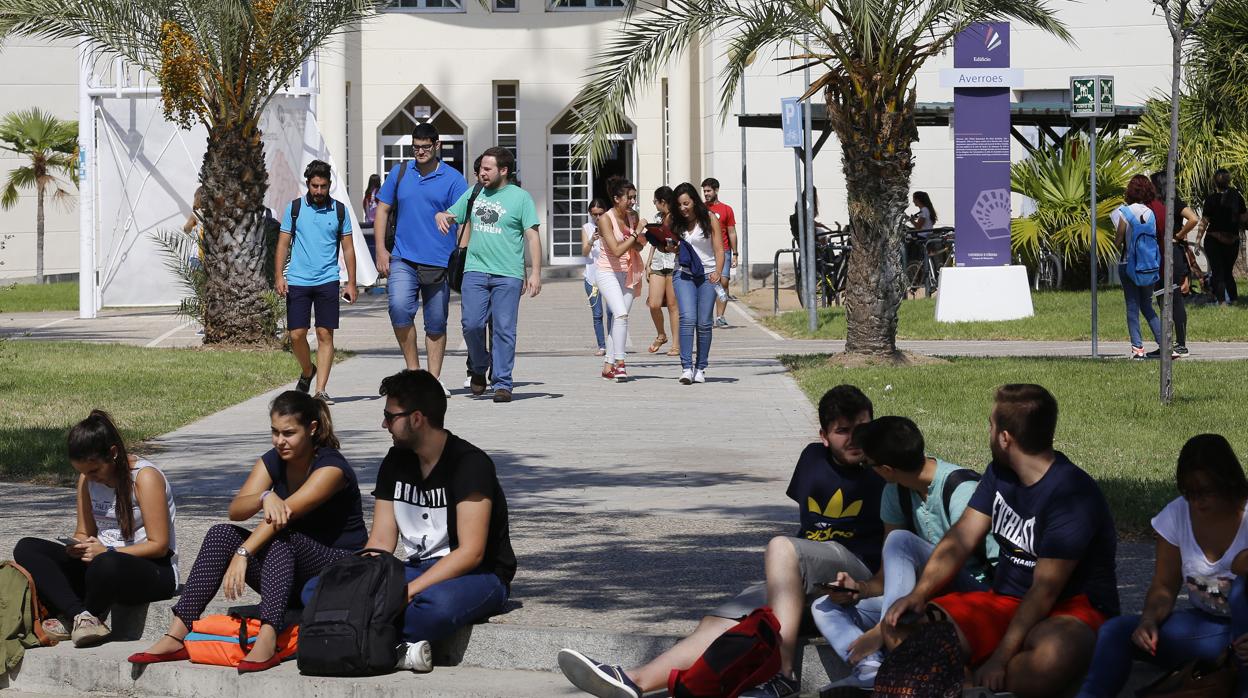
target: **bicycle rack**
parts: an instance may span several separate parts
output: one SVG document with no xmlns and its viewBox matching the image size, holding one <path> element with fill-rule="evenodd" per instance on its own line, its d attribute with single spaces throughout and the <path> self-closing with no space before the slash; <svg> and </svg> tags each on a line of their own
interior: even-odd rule
<svg viewBox="0 0 1248 698">
<path fill-rule="evenodd" d="M 779 303 L 779 257 L 783 254 L 791 254 L 794 268 L 796 269 L 797 263 L 798 248 L 793 248 L 777 250 L 773 258 L 773 317 L 778 315 Z M 802 291 L 798 289 L 799 295 Z"/>
</svg>

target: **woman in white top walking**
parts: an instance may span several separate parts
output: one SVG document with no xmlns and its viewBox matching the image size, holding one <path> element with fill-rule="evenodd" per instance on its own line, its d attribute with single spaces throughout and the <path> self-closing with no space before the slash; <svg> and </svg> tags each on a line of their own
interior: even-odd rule
<svg viewBox="0 0 1248 698">
<path fill-rule="evenodd" d="M 606 352 L 606 331 L 604 327 L 604 309 L 601 297 L 597 288 L 597 262 L 602 250 L 602 244 L 597 225 L 598 218 L 610 207 L 602 198 L 594 198 L 589 207 L 589 219 L 582 227 L 582 255 L 588 259 L 584 275 L 584 287 L 591 313 L 597 344 L 596 356 L 604 356 Z M 605 327 L 609 328 L 612 321 L 611 313 L 607 309 Z"/>
<path fill-rule="evenodd" d="M 916 191 L 912 196 L 912 202 L 919 210 L 910 216 L 911 227 L 915 230 L 930 230 L 935 226 L 937 219 L 936 213 L 930 197 L 927 192 L 921 191 Z"/>
<path fill-rule="evenodd" d="M 725 256 L 719 220 L 710 214 L 698 190 L 687 181 L 675 189 L 675 209 L 668 218 L 668 226 L 682 239 L 678 262 L 679 268 L 673 279 L 680 317 L 680 350 L 682 373 L 679 379 L 682 384 L 705 383 L 704 372 L 708 362 L 717 294 L 721 291 L 719 270 L 723 269 Z M 695 326 L 697 339 L 696 360 L 694 354 Z"/>
<path fill-rule="evenodd" d="M 656 337 L 648 349 L 649 353 L 657 353 L 669 339 L 664 327 L 663 307 L 666 306 L 670 320 L 671 337 L 675 340 L 667 356 L 680 356 L 679 315 L 678 306 L 672 282 L 676 267 L 676 254 L 650 246 L 645 265 L 649 286 L 647 301 L 652 320 L 656 328 Z M 654 222 L 663 224 L 671 211 L 674 193 L 671 188 L 665 185 L 655 189 L 653 203 L 657 210 Z"/>
<path fill-rule="evenodd" d="M 629 379 L 625 365 L 629 314 L 634 297 L 639 293 L 643 272 L 639 250 L 645 245 L 645 238 L 640 235 L 643 229 L 634 211 L 638 193 L 632 184 L 620 177 L 611 177 L 607 183 L 607 190 L 614 206 L 598 218 L 597 225 L 603 249 L 596 263 L 596 274 L 598 290 L 605 308 L 613 315 L 602 375 L 603 379 L 621 382 Z"/>
<path fill-rule="evenodd" d="M 162 472 L 151 463 L 129 454 L 117 429 L 107 413 L 94 409 L 88 417 L 71 428 L 68 434 L 68 459 L 79 475 L 77 486 L 77 522 L 74 535 L 56 542 L 31 537 L 20 539 L 14 550 L 13 559 L 30 573 L 41 599 L 52 616 L 44 621 L 44 630 L 56 640 L 72 639 L 75 647 L 95 646 L 106 639 L 111 632 L 103 620 L 115 603 L 135 604 L 172 598 L 178 584 L 176 545 L 174 531 L 175 507 L 169 483 Z"/>
</svg>

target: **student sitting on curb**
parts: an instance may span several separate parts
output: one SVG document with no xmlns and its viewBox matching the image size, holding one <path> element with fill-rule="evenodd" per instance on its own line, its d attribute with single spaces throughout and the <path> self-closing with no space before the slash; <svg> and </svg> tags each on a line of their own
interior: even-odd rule
<svg viewBox="0 0 1248 698">
<path fill-rule="evenodd" d="M 372 531 L 365 548 L 393 550 L 400 541 L 406 564 L 408 606 L 403 617 L 403 636 L 409 644 L 401 654 L 397 668 L 418 671 L 432 670 L 431 643 L 445 638 L 461 627 L 500 612 L 508 598 L 517 563 L 509 539 L 508 507 L 492 461 L 483 451 L 443 428 L 447 402 L 441 382 L 426 370 L 405 370 L 383 379 L 379 393 L 386 397 L 382 426 L 390 432 L 394 444 L 381 464 L 377 477 Z M 303 598 L 309 602 L 316 587 L 315 579 L 304 588 Z"/>
<path fill-rule="evenodd" d="M 1170 670 L 1194 659 L 1215 660 L 1231 645 L 1240 667 L 1237 696 L 1242 696 L 1248 687 L 1243 666 L 1248 657 L 1248 521 L 1244 514 L 1248 498 L 1248 480 L 1230 444 L 1221 435 L 1203 434 L 1190 438 L 1180 452 L 1175 475 L 1180 496 L 1169 503 L 1151 522 L 1157 537 L 1155 570 L 1142 615 L 1120 616 L 1109 621 L 1100 630 L 1092 663 L 1078 698 L 1114 698 L 1128 681 L 1133 660 L 1142 660 Z M 1181 586 L 1187 590 L 1191 608 L 1174 609 Z"/>
<path fill-rule="evenodd" d="M 872 403 L 858 388 L 842 384 L 825 393 L 818 406 L 821 442 L 808 445 L 800 456 L 786 494 L 799 505 L 800 524 L 797 537 L 775 537 L 769 542 L 765 556 L 766 582 L 752 585 L 704 617 L 694 632 L 648 664 L 627 671 L 617 665 L 599 663 L 572 649 L 560 650 L 559 666 L 572 685 L 600 698 L 635 698 L 666 686 L 670 671 L 691 666 L 714 640 L 756 608 L 770 605 L 781 624 L 781 672 L 764 684 L 743 694 L 742 698 L 796 696 L 800 688 L 793 674 L 799 628 L 812 600 L 824 594 L 819 584 L 836 579 L 843 573 L 856 580 L 865 581 L 878 569 L 883 531 L 878 512 L 884 480 L 862 465 L 863 452 L 851 439 L 854 428 L 872 420 Z"/>
<path fill-rule="evenodd" d="M 278 635 L 285 625 L 287 608 L 305 582 L 331 563 L 361 549 L 367 538 L 356 474 L 340 452 L 326 402 L 294 389 L 280 394 L 269 407 L 273 448 L 256 461 L 248 478 L 230 504 L 229 515 L 232 521 L 246 521 L 262 510 L 265 519 L 252 531 L 234 524 L 218 524 L 209 528 L 178 603 L 174 607 L 169 631 L 148 650 L 129 656 L 131 664 L 144 664 L 189 659 L 183 640 L 221 586 L 228 601 L 240 598 L 245 585 L 259 592 L 261 628 L 250 652 L 238 666 L 239 673 L 267 670 L 280 662 L 276 653 Z"/>
<path fill-rule="evenodd" d="M 882 659 L 883 635 L 879 623 L 884 611 L 899 598 L 911 592 L 936 544 L 965 510 L 979 479 L 978 473 L 926 455 L 923 435 L 913 421 L 903 417 L 883 416 L 854 430 L 854 443 L 861 447 L 871 468 L 887 482 L 881 498 L 880 515 L 886 534 L 880 571 L 868 581 L 859 583 L 843 572 L 834 582 L 852 592 L 831 592 L 812 605 L 813 620 L 839 656 L 854 668 L 850 675 L 826 688 L 849 687 L 871 690 Z M 997 555 L 997 543 L 989 538 L 982 555 L 973 556 L 948 586 L 953 591 L 986 590 Z"/>
<path fill-rule="evenodd" d="M 937 546 L 913 592 L 894 603 L 886 613 L 885 632 L 903 634 L 898 622 L 909 612 L 923 613 L 930 603 L 933 614 L 949 619 L 967 666 L 974 670 L 973 683 L 995 691 L 1007 690 L 1022 698 L 1059 696 L 1073 690 L 1086 671 L 1100 626 L 1119 612 L 1115 565 L 1116 535 L 1113 519 L 1101 490 L 1093 478 L 1052 447 L 1058 416 L 1057 401 L 1039 385 L 1014 384 L 998 387 L 990 420 L 990 446 L 993 458 L 963 515 Z M 996 539 L 1001 551 L 991 591 L 958 592 L 936 596 L 963 566 L 989 531 Z"/>
<path fill-rule="evenodd" d="M 136 604 L 172 598 L 178 578 L 175 530 L 175 506 L 168 480 L 150 461 L 129 455 L 120 434 L 107 413 L 94 409 L 88 417 L 71 428 L 67 436 L 69 461 L 79 475 L 77 485 L 77 522 L 72 545 L 30 537 L 21 539 L 13 551 L 14 560 L 31 574 L 41 600 L 52 615 L 43 622 L 43 629 L 55 640 L 72 640 L 76 647 L 94 646 L 108 638 L 110 630 L 103 620 L 114 603 Z"/>
</svg>

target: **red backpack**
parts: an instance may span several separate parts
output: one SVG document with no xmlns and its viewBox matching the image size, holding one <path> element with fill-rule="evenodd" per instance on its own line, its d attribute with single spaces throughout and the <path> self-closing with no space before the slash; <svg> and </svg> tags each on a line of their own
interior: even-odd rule
<svg viewBox="0 0 1248 698">
<path fill-rule="evenodd" d="M 673 698 L 735 698 L 743 691 L 766 681 L 780 670 L 780 623 L 770 608 L 764 607 L 753 611 L 741 621 L 714 640 L 700 658 L 688 669 L 672 671 L 669 676 L 668 691 Z"/>
</svg>

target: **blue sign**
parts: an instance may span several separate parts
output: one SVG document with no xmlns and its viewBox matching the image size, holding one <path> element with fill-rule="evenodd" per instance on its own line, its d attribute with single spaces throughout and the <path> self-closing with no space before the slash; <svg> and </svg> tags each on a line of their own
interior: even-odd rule
<svg viewBox="0 0 1248 698">
<path fill-rule="evenodd" d="M 803 129 L 801 104 L 798 98 L 791 97 L 781 99 L 781 112 L 784 147 L 789 148 L 798 148 L 803 146 Z"/>
</svg>

